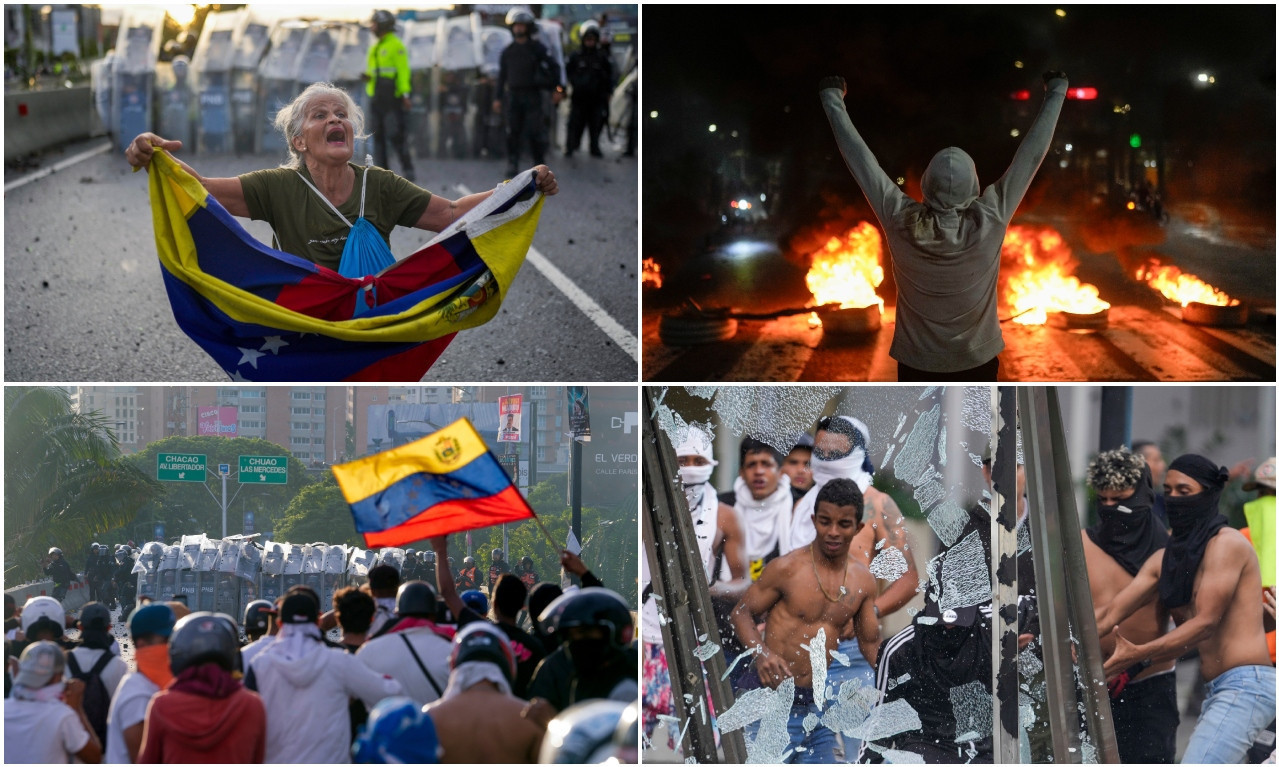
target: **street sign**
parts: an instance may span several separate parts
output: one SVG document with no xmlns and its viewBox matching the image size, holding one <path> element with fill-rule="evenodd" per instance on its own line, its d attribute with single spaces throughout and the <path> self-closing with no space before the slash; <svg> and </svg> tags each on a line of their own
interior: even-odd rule
<svg viewBox="0 0 1279 767">
<path fill-rule="evenodd" d="M 239 460 L 239 480 L 241 484 L 286 484 L 288 480 L 287 473 L 287 456 L 250 456 L 240 455 Z"/>
<path fill-rule="evenodd" d="M 157 480 L 162 481 L 175 481 L 204 482 L 206 471 L 206 455 L 200 454 L 181 454 L 157 453 Z"/>
<path fill-rule="evenodd" d="M 219 464 L 218 467 L 219 476 L 229 476 L 230 472 L 230 464 Z"/>
</svg>

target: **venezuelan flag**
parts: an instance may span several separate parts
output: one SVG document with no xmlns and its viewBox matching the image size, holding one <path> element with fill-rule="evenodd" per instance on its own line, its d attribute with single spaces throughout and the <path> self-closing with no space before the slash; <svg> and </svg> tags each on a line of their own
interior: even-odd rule
<svg viewBox="0 0 1279 767">
<path fill-rule="evenodd" d="M 272 249 L 255 240 L 198 182 L 164 151 L 157 149 L 150 165 L 149 184 L 157 251 L 168 296 L 178 325 L 236 381 L 417 381 L 430 368 L 457 331 L 478 326 L 495 316 L 532 243 L 543 201 L 531 170 L 522 173 L 414 253 L 377 274 L 354 280 L 294 255 Z"/>
<path fill-rule="evenodd" d="M 536 515 L 469 421 L 463 418 L 434 433 L 416 441 L 348 463 L 332 466 L 332 470 L 352 512 L 357 531 L 363 534 L 367 548 L 397 546 L 421 539 L 531 518 Z"/>
</svg>

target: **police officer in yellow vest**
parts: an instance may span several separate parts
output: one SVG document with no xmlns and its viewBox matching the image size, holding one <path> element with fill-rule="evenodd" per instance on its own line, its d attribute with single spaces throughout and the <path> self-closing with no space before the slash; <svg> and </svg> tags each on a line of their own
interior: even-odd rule
<svg viewBox="0 0 1279 767">
<path fill-rule="evenodd" d="M 379 10 L 373 14 L 372 25 L 378 40 L 369 50 L 366 78 L 368 82 L 366 88 L 370 99 L 371 125 L 374 147 L 375 163 L 380 167 L 390 170 L 387 143 L 389 138 L 402 163 L 402 176 L 410 181 L 416 181 L 412 160 L 406 146 L 407 116 L 410 106 L 410 74 L 407 48 L 395 33 L 395 18 L 389 11 Z"/>
</svg>

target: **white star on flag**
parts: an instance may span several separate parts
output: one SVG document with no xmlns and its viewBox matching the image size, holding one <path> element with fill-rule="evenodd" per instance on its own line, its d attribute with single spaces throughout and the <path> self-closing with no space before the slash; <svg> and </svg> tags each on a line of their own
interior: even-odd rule
<svg viewBox="0 0 1279 767">
<path fill-rule="evenodd" d="M 240 347 L 236 348 L 242 352 L 242 356 L 237 365 L 242 365 L 247 362 L 257 369 L 257 358 L 264 356 L 264 352 Z"/>
<path fill-rule="evenodd" d="M 281 336 L 276 336 L 269 336 L 264 338 L 264 344 L 261 348 L 261 352 L 269 351 L 278 356 L 279 349 L 290 344 L 282 340 Z"/>
</svg>

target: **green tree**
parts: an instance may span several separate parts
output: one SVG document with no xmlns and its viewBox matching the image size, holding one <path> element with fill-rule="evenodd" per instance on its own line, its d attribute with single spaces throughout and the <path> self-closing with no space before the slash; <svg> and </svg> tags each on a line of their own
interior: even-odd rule
<svg viewBox="0 0 1279 767">
<path fill-rule="evenodd" d="M 363 538 L 356 532 L 350 508 L 332 474 L 328 473 L 325 478 L 302 489 L 293 499 L 280 520 L 276 522 L 273 535 L 275 540 L 297 543 L 325 542 L 331 544 L 345 544 L 363 547 Z"/>
<path fill-rule="evenodd" d="M 203 533 L 215 538 L 221 534 L 221 481 L 216 474 L 217 464 L 230 464 L 233 474 L 237 471 L 239 455 L 287 456 L 288 483 L 284 484 L 265 484 L 241 485 L 234 475 L 227 479 L 228 512 L 227 517 L 227 533 L 233 534 L 241 532 L 244 511 L 254 511 L 256 531 L 270 530 L 299 492 L 315 480 L 305 465 L 282 446 L 257 438 L 233 438 L 206 436 L 176 436 L 148 444 L 145 450 L 129 458 L 149 476 L 156 476 L 158 453 L 193 453 L 206 455 L 209 472 L 204 486 L 193 482 L 166 482 L 168 492 L 163 499 L 143 510 L 143 517 L 165 524 L 166 537 L 172 539 L 182 535 Z"/>
<path fill-rule="evenodd" d="M 118 444 L 100 413 L 75 414 L 66 390 L 38 387 L 6 387 L 4 491 L 5 583 L 37 577 L 40 560 L 50 546 L 62 547 L 74 567 L 95 536 L 130 522 L 142 506 L 163 495 L 164 489 L 127 459 L 121 459 Z"/>
</svg>

